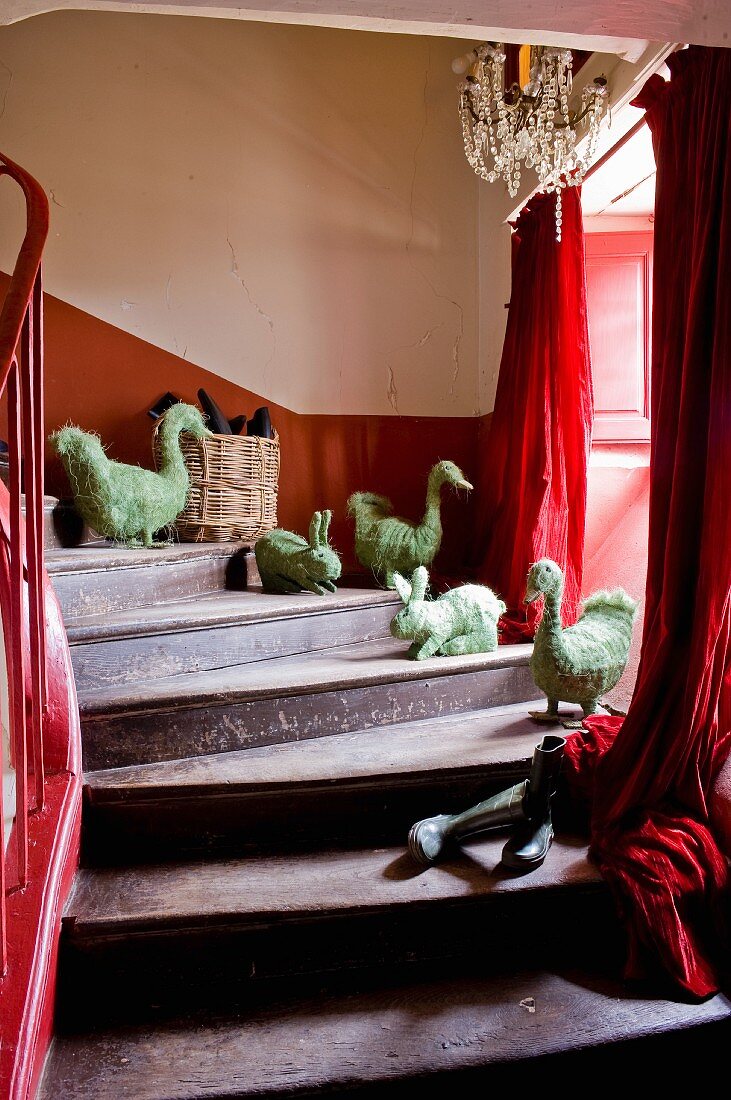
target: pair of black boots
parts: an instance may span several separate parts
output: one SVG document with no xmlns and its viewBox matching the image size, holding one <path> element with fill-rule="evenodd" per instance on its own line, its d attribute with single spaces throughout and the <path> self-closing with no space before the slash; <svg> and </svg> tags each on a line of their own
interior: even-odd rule
<svg viewBox="0 0 731 1100">
<path fill-rule="evenodd" d="M 210 394 L 200 387 L 198 394 L 199 401 L 206 417 L 208 427 L 216 434 L 225 435 L 231 434 L 235 435 L 244 434 L 248 436 L 258 436 L 266 438 L 273 438 L 273 431 L 268 407 L 264 406 L 257 409 L 248 421 L 244 414 L 240 414 L 232 419 L 228 419 Z"/>
<path fill-rule="evenodd" d="M 202 387 L 198 391 L 198 397 L 205 416 L 207 425 L 214 434 L 225 435 L 239 435 L 258 436 L 269 439 L 275 438 L 268 407 L 264 406 L 257 409 L 249 420 L 243 413 L 228 419 L 213 398 Z M 148 411 L 148 415 L 154 420 L 159 419 L 171 406 L 183 400 L 168 390 Z"/>
<path fill-rule="evenodd" d="M 408 840 L 409 851 L 414 859 L 422 865 L 432 865 L 451 847 L 467 837 L 503 826 L 516 825 L 502 852 L 502 864 L 511 870 L 530 871 L 543 863 L 553 839 L 553 827 L 551 815 L 551 801 L 555 793 L 562 763 L 566 739 L 557 735 L 546 735 L 535 749 L 528 778 L 460 813 L 452 815 L 439 815 L 421 820 L 412 826 Z"/>
</svg>

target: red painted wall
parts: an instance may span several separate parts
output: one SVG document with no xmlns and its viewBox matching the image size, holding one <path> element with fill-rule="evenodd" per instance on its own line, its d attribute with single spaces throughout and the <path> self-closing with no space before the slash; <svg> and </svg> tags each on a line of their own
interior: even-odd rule
<svg viewBox="0 0 731 1100">
<path fill-rule="evenodd" d="M 344 509 L 348 495 L 355 490 L 367 489 L 390 496 L 398 513 L 417 519 L 423 509 L 427 475 L 434 462 L 448 458 L 459 464 L 468 479 L 475 478 L 479 420 L 474 418 L 301 415 L 274 404 L 179 357 L 162 350 L 53 297 L 46 294 L 46 429 L 48 433 L 69 421 L 101 435 L 111 458 L 152 467 L 151 438 L 153 422 L 145 412 L 168 390 L 195 404 L 200 386 L 212 394 L 229 417 L 242 412 L 250 416 L 257 407 L 267 403 L 281 443 L 279 524 L 305 533 L 313 510 L 330 507 L 333 511 L 332 541 L 343 554 L 346 569 L 358 566 L 353 556 L 353 526 Z M 472 502 L 445 490 L 443 513 L 445 535 L 437 567 L 446 574 L 459 573 L 471 529 Z M 47 448 L 47 492 L 61 497 L 70 493 L 59 459 Z M 5 431 L 3 410 L 0 433 Z M 3 275 L 0 291 L 8 282 Z"/>
</svg>

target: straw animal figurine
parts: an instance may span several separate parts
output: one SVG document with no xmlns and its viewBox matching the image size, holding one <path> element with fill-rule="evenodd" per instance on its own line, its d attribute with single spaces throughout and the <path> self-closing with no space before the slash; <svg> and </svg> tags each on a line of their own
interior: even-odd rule
<svg viewBox="0 0 731 1100">
<path fill-rule="evenodd" d="M 337 553 L 329 544 L 328 533 L 332 515 L 330 510 L 314 512 L 309 529 L 309 541 L 294 532 L 278 529 L 268 532 L 255 543 L 255 555 L 263 587 L 268 591 L 276 593 L 295 593 L 306 590 L 319 595 L 336 591 L 335 583 L 341 576 L 341 562 Z"/>
<path fill-rule="evenodd" d="M 447 591 L 434 600 L 427 600 L 428 572 L 423 566 L 414 571 L 411 583 L 398 573 L 394 573 L 394 583 L 404 605 L 391 622 L 391 634 L 398 639 L 413 640 L 408 652 L 410 658 L 421 660 L 437 655 L 454 655 L 494 651 L 498 644 L 498 619 L 507 607 L 487 586 L 468 584 Z"/>
<path fill-rule="evenodd" d="M 393 515 L 393 506 L 386 497 L 366 492 L 355 492 L 348 500 L 348 512 L 355 518 L 355 549 L 359 562 L 373 570 L 388 588 L 395 588 L 394 574 L 409 575 L 420 565 L 430 565 L 439 551 L 442 537 L 441 508 L 441 490 L 444 485 L 470 490 L 474 487 L 465 478 L 461 470 L 452 461 L 441 461 L 431 469 L 428 479 L 425 512 L 420 524 Z"/>
<path fill-rule="evenodd" d="M 164 414 L 159 434 L 161 455 L 159 472 L 111 460 L 106 456 L 100 437 L 69 424 L 50 436 L 50 441 L 61 459 L 71 484 L 77 509 L 92 531 L 126 545 L 151 547 L 167 545 L 170 540 L 154 541 L 155 534 L 170 526 L 185 506 L 189 490 L 189 477 L 179 442 L 179 435 L 186 431 L 198 438 L 211 436 L 199 410 L 191 405 L 176 402 Z"/>
</svg>

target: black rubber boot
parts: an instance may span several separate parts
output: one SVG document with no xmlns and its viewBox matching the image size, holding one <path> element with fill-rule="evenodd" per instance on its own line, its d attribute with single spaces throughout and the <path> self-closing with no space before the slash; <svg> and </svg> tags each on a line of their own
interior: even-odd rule
<svg viewBox="0 0 731 1100">
<path fill-rule="evenodd" d="M 439 815 L 422 820 L 413 825 L 409 833 L 408 846 L 412 857 L 422 865 L 434 864 L 451 843 L 487 830 L 524 820 L 525 816 L 523 808 L 527 785 L 526 780 L 483 801 L 462 813 L 451 815 Z"/>
<path fill-rule="evenodd" d="M 545 802 L 549 803 L 555 787 L 555 778 L 549 795 L 545 798 L 543 788 L 554 773 L 556 757 L 559 767 L 566 739 L 555 735 L 547 735 L 535 749 L 529 778 L 496 794 L 461 813 L 452 815 L 438 815 L 416 822 L 409 832 L 408 847 L 412 856 L 417 862 L 427 866 L 435 863 L 452 844 L 468 837 L 506 825 L 519 824 L 519 829 L 530 828 L 531 835 L 536 832 L 535 816 L 541 814 Z"/>
<path fill-rule="evenodd" d="M 204 413 L 208 427 L 214 434 L 225 435 L 233 435 L 229 421 L 211 395 L 206 392 L 203 388 L 199 388 L 198 393 L 198 398 Z"/>
<path fill-rule="evenodd" d="M 251 436 L 254 435 L 266 438 L 273 438 L 274 434 L 272 426 L 268 407 L 265 406 L 257 409 L 249 420 L 247 426 L 247 435 Z"/>
<path fill-rule="evenodd" d="M 551 814 L 551 801 L 555 793 L 562 763 L 566 739 L 557 735 L 546 735 L 541 743 L 535 750 L 523 805 L 526 817 L 503 847 L 502 864 L 513 870 L 528 871 L 540 866 L 546 857 L 554 836 Z"/>
</svg>

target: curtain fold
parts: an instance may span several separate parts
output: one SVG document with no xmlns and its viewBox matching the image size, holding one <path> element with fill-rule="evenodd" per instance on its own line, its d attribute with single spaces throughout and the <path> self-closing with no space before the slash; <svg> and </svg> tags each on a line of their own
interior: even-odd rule
<svg viewBox="0 0 731 1100">
<path fill-rule="evenodd" d="M 588 460 L 593 412 L 593 399 L 586 308 L 585 264 L 580 188 L 563 189 L 562 242 L 555 241 L 555 195 L 537 195 L 524 207 L 514 225 L 512 290 L 494 411 L 486 444 L 481 454 L 477 478 L 476 536 L 472 563 L 477 579 L 495 589 L 509 609 L 501 620 L 501 642 L 513 642 L 532 638 L 537 624 L 537 610 L 523 605 L 526 577 L 531 564 L 543 555 L 553 558 L 565 573 L 565 588 L 562 612 L 566 626 L 576 619 L 581 592 Z"/>
<path fill-rule="evenodd" d="M 653 139 L 657 169 L 653 314 L 651 486 L 648 572 L 642 652 L 634 696 L 625 722 L 603 718 L 587 719 L 584 730 L 569 740 L 567 777 L 574 793 L 591 801 L 592 854 L 612 889 L 629 930 L 628 978 L 663 972 L 686 997 L 702 999 L 720 988 L 719 966 L 726 950 L 717 916 L 721 896 L 728 884 L 728 865 L 709 824 L 707 798 L 731 747 L 731 136 L 731 51 L 694 46 L 670 56 L 671 81 L 653 75 L 635 104 L 644 108 Z"/>
</svg>

